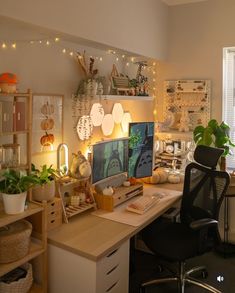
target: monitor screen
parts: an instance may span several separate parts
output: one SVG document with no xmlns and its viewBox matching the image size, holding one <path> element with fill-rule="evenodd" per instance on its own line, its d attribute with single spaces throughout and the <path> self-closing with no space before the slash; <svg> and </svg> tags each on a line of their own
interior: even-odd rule
<svg viewBox="0 0 235 293">
<path fill-rule="evenodd" d="M 127 172 L 128 166 L 128 138 L 119 138 L 121 139 L 116 139 L 105 141 L 100 142 L 92 146 L 92 182 L 93 184 L 112 176 L 123 173 Z"/>
<path fill-rule="evenodd" d="M 153 154 L 154 132 L 154 122 L 140 122 L 136 123 L 129 123 L 129 146 L 128 155 L 129 159 L 128 166 L 128 177 L 132 177 L 139 178 L 147 177 L 152 175 L 153 163 Z"/>
</svg>

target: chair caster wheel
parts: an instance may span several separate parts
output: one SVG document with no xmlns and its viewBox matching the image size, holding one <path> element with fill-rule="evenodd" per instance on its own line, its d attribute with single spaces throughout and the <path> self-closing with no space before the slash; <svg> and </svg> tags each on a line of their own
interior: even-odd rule
<svg viewBox="0 0 235 293">
<path fill-rule="evenodd" d="M 208 277 L 208 272 L 205 270 L 204 269 L 201 273 L 202 278 L 205 279 Z"/>
<path fill-rule="evenodd" d="M 164 272 L 162 271 L 164 270 L 162 265 L 157 265 L 157 271 L 160 273 Z"/>
</svg>

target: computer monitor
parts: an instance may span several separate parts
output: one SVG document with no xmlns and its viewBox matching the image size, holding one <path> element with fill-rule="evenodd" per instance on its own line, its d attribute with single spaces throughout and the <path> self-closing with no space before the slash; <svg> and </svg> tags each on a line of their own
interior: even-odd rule
<svg viewBox="0 0 235 293">
<path fill-rule="evenodd" d="M 128 138 L 118 138 L 120 139 L 115 139 L 103 141 L 97 143 L 92 146 L 92 184 L 94 184 L 103 181 L 108 178 L 122 173 L 126 173 L 128 169 Z"/>
<path fill-rule="evenodd" d="M 134 123 L 129 123 L 129 143 L 128 158 L 129 156 L 128 165 L 128 177 L 142 178 L 152 176 L 153 164 L 153 155 L 154 133 L 154 122 L 136 122 Z"/>
</svg>

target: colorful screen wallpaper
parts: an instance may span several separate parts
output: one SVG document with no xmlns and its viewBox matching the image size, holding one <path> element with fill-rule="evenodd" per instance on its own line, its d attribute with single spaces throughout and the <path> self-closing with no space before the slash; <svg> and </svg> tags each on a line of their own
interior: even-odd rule
<svg viewBox="0 0 235 293">
<path fill-rule="evenodd" d="M 95 183 L 109 177 L 122 173 L 127 172 L 128 160 L 128 139 L 115 139 L 117 140 L 106 141 L 93 145 L 93 151 L 92 174 L 92 183 Z"/>
<path fill-rule="evenodd" d="M 139 178 L 147 177 L 152 175 L 153 163 L 153 154 L 154 132 L 154 122 L 141 122 L 137 123 L 129 123 L 129 145 L 128 158 L 129 156 L 128 165 L 128 178 L 132 177 Z"/>
</svg>

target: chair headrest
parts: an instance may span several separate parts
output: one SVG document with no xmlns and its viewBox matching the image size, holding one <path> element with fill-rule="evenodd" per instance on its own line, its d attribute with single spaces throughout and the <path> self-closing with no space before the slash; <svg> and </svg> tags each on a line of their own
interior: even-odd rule
<svg viewBox="0 0 235 293">
<path fill-rule="evenodd" d="M 216 167 L 218 161 L 222 154 L 223 154 L 224 150 L 220 148 L 211 147 L 203 145 L 198 145 L 195 150 L 194 153 L 194 160 L 198 163 L 207 167 L 214 168 Z"/>
</svg>

